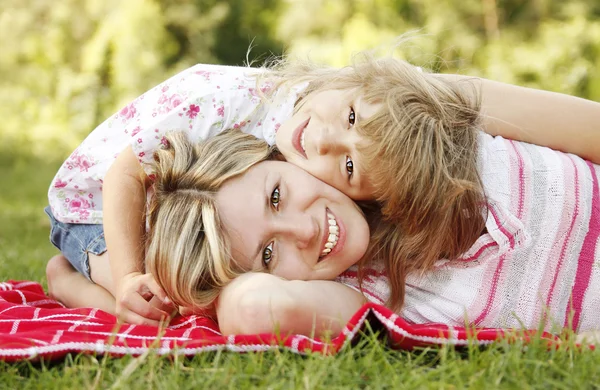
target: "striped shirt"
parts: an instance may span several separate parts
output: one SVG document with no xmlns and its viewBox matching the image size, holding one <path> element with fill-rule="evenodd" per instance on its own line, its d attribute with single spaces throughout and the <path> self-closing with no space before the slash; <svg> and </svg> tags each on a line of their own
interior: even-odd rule
<svg viewBox="0 0 600 390">
<path fill-rule="evenodd" d="M 600 230 L 600 202 L 598 178 L 600 167 L 576 156 L 529 144 L 491 136 L 481 133 L 480 137 L 479 168 L 488 204 L 486 231 L 461 258 L 454 261 L 440 260 L 432 271 L 420 277 L 410 275 L 407 280 L 405 304 L 399 315 L 414 323 L 442 323 L 453 326 L 470 326 L 537 329 L 542 325 L 545 330 L 556 332 L 567 326 L 579 332 L 600 329 L 600 251 L 598 245 Z M 363 283 L 363 292 L 369 300 L 382 304 L 388 299 L 390 292 L 382 264 L 372 264 Z M 355 267 L 341 275 L 338 280 L 354 288 L 358 288 Z"/>
</svg>

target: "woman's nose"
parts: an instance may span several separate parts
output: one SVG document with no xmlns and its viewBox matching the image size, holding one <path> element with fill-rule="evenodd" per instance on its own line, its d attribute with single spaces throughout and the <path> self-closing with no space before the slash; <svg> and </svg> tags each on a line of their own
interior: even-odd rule
<svg viewBox="0 0 600 390">
<path fill-rule="evenodd" d="M 318 238 L 319 228 L 317 221 L 312 216 L 306 215 L 302 215 L 294 217 L 288 217 L 280 223 L 280 234 L 295 242 L 298 248 L 304 249 L 310 246 Z"/>
</svg>

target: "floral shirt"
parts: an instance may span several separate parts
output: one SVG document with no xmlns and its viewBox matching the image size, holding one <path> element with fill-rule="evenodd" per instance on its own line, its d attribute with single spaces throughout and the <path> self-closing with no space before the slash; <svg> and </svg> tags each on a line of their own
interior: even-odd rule
<svg viewBox="0 0 600 390">
<path fill-rule="evenodd" d="M 66 223 L 82 223 L 101 224 L 103 219 L 102 204 L 102 187 L 105 174 L 120 152 L 130 145 L 147 173 L 151 174 L 150 164 L 155 150 L 165 145 L 165 134 L 170 131 L 184 130 L 192 141 L 200 141 L 230 128 L 236 128 L 274 144 L 276 132 L 282 122 L 291 117 L 301 86 L 277 91 L 271 103 L 265 103 L 256 91 L 256 75 L 262 70 L 250 68 L 198 64 L 178 74 L 148 91 L 127 105 L 96 128 L 61 166 L 51 184 L 49 191 L 49 203 L 55 218 Z"/>
</svg>

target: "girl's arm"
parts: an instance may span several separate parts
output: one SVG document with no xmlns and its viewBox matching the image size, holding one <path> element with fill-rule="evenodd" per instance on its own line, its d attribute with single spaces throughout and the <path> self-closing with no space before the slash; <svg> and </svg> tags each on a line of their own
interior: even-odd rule
<svg viewBox="0 0 600 390">
<path fill-rule="evenodd" d="M 251 334 L 279 332 L 279 334 L 299 334 L 318 337 L 328 334 L 335 336 L 340 333 L 347 322 L 366 301 L 362 294 L 340 283 L 329 281 L 310 281 L 286 280 L 266 273 L 247 273 L 237 278 L 226 287 L 218 298 L 217 315 L 222 334 Z"/>
<path fill-rule="evenodd" d="M 166 301 L 166 295 L 153 278 L 151 274 L 144 274 L 144 238 L 145 228 L 144 221 L 146 197 L 146 190 L 149 180 L 133 152 L 131 147 L 127 147 L 117 158 L 111 166 L 104 179 L 103 187 L 104 230 L 109 256 L 110 267 L 113 280 L 113 289 L 112 293 L 115 297 L 117 315 L 126 322 L 136 324 L 158 325 L 161 319 L 168 317 L 167 313 L 148 303 L 151 297 L 156 296 L 162 301 Z"/>
<path fill-rule="evenodd" d="M 484 116 L 484 130 L 490 134 L 549 147 L 561 151 L 576 154 L 597 164 L 600 164 L 600 103 L 568 95 L 518 86 L 480 78 L 457 75 L 438 74 L 441 78 L 470 83 L 465 86 L 465 92 L 472 93 L 473 89 L 467 85 L 472 84 L 482 96 L 482 112 Z"/>
</svg>

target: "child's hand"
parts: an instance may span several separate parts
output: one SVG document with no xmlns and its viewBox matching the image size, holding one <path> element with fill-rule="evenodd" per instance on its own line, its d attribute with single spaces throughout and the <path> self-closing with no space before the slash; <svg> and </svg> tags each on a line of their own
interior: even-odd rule
<svg viewBox="0 0 600 390">
<path fill-rule="evenodd" d="M 169 313 L 153 305 L 149 302 L 154 296 L 167 305 L 171 305 L 165 293 L 155 280 L 151 274 L 143 274 L 139 272 L 133 272 L 124 276 L 117 285 L 116 292 L 116 313 L 119 318 L 125 322 L 138 325 L 144 325 L 159 326 L 161 322 L 169 318 Z"/>
</svg>

